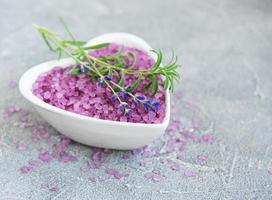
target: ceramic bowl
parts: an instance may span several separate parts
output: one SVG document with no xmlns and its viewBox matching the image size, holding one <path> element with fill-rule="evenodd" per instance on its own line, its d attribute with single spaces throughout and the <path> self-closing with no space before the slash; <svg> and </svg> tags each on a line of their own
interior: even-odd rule
<svg viewBox="0 0 272 200">
<path fill-rule="evenodd" d="M 19 88 L 21 93 L 34 107 L 45 120 L 60 132 L 72 139 L 78 142 L 88 145 L 99 147 L 115 149 L 134 149 L 150 143 L 164 133 L 168 125 L 170 116 L 170 98 L 168 90 L 166 93 L 166 114 L 162 123 L 158 124 L 148 124 L 138 123 L 120 122 L 107 120 L 103 120 L 85 116 L 70 112 L 53 106 L 42 101 L 32 93 L 32 86 L 39 75 L 57 66 L 61 66 L 65 67 L 75 63 L 72 59 L 66 58 L 59 61 L 56 60 L 47 62 L 34 66 L 25 72 L 22 76 L 19 83 Z M 130 47 L 135 47 L 147 52 L 155 59 L 156 55 L 149 51 L 151 48 L 144 40 L 134 35 L 126 33 L 109 33 L 96 37 L 88 42 L 90 45 L 99 43 L 112 42 Z"/>
</svg>

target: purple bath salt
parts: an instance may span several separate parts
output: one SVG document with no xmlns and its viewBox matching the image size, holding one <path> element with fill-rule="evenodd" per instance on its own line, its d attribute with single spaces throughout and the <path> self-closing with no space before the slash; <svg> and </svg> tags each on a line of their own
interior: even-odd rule
<svg viewBox="0 0 272 200">
<path fill-rule="evenodd" d="M 24 166 L 20 168 L 21 173 L 24 174 L 30 173 L 33 169 L 33 167 L 31 166 Z"/>
<path fill-rule="evenodd" d="M 185 171 L 184 174 L 186 177 L 193 177 L 197 176 L 197 172 L 189 170 L 190 171 Z"/>
<path fill-rule="evenodd" d="M 40 152 L 39 157 L 39 159 L 45 162 L 50 162 L 53 158 L 51 155 L 51 153 L 50 155 L 48 151 L 44 152 Z"/>
<path fill-rule="evenodd" d="M 136 105 L 132 97 L 125 97 L 124 100 L 133 111 L 130 116 L 125 116 L 120 109 L 120 104 L 117 100 L 113 100 L 111 91 L 106 87 L 97 87 L 98 80 L 91 80 L 89 76 L 85 74 L 73 75 L 69 73 L 73 66 L 59 67 L 57 66 L 47 72 L 40 75 L 33 85 L 32 89 L 34 94 L 43 101 L 49 104 L 62 109 L 79 114 L 100 119 L 127 122 L 140 123 L 144 123 L 148 124 L 153 123 L 161 123 L 165 116 L 165 111 L 166 107 L 165 102 L 165 92 L 161 79 L 159 79 L 159 86 L 157 94 L 153 97 L 149 96 L 151 92 L 143 92 L 143 87 L 150 82 L 144 78 L 133 93 L 136 94 L 141 94 L 157 102 L 158 102 L 158 108 L 155 113 L 151 108 L 146 110 L 142 104 Z M 134 54 L 136 58 L 134 68 L 137 69 L 147 69 L 152 67 L 155 61 L 145 52 L 136 48 L 126 47 L 122 47 L 122 54 L 127 54 L 130 52 Z M 120 46 L 116 44 L 112 44 L 104 48 L 93 51 L 90 54 L 95 57 L 99 57 L 116 53 L 120 48 Z M 125 75 L 125 85 L 127 86 L 132 84 L 137 78 L 133 75 Z M 129 66 L 129 59 L 126 63 L 127 67 Z"/>
</svg>

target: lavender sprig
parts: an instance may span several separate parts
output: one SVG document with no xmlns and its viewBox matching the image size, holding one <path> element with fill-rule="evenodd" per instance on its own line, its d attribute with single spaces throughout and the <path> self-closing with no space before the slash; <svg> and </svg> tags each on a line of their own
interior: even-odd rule
<svg viewBox="0 0 272 200">
<path fill-rule="evenodd" d="M 72 40 L 64 40 L 48 29 L 37 25 L 34 25 L 41 35 L 50 50 L 58 53 L 58 58 L 60 59 L 64 53 L 74 59 L 78 64 L 70 72 L 71 75 L 86 74 L 97 80 L 97 87 L 103 87 L 105 86 L 113 93 L 112 100 L 119 100 L 120 109 L 126 116 L 130 116 L 132 114 L 132 110 L 125 101 L 127 96 L 131 97 L 136 105 L 141 104 L 145 110 L 151 109 L 156 112 L 159 110 L 159 103 L 140 94 L 133 94 L 133 92 L 139 85 L 143 79 L 148 79 L 150 83 L 144 86 L 144 90 L 148 90 L 151 89 L 151 96 L 154 96 L 158 92 L 159 76 L 164 76 L 164 86 L 166 90 L 174 91 L 174 80 L 178 80 L 180 78 L 176 68 L 180 67 L 177 63 L 177 57 L 173 55 L 172 59 L 168 64 L 163 66 L 161 65 L 162 59 L 162 54 L 160 50 L 159 51 L 151 50 L 157 54 L 157 59 L 154 65 L 149 69 L 139 70 L 134 68 L 135 61 L 136 59 L 134 53 L 122 54 L 121 50 L 116 54 L 109 56 L 104 56 L 97 58 L 89 55 L 88 51 L 105 47 L 109 45 L 109 43 L 104 43 L 91 46 L 86 46 L 86 42 L 82 41 L 77 41 L 61 18 L 61 21 L 70 37 Z M 137 80 L 128 87 L 125 84 L 125 75 L 134 75 Z M 133 59 L 131 66 L 127 67 L 124 60 L 130 57 Z M 117 83 L 113 81 L 114 74 L 118 74 L 120 78 Z"/>
</svg>

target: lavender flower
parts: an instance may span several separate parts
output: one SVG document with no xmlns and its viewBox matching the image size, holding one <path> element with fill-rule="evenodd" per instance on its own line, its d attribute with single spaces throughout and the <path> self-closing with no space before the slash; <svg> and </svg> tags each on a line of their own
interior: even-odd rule
<svg viewBox="0 0 272 200">
<path fill-rule="evenodd" d="M 132 111 L 133 113 L 132 108 L 131 110 L 127 103 L 123 102 L 122 102 L 119 107 L 120 111 L 125 114 L 125 115 L 129 117 L 130 115 L 131 117 Z"/>
<path fill-rule="evenodd" d="M 142 102 L 141 101 L 145 99 L 145 96 L 144 96 L 140 94 L 136 94 L 133 99 L 133 100 L 135 104 L 136 105 L 140 105 L 138 104 Z"/>
<path fill-rule="evenodd" d="M 119 93 L 118 91 L 118 96 L 121 100 L 125 100 L 125 99 L 127 96 L 126 92 L 122 91 L 120 91 Z"/>
<path fill-rule="evenodd" d="M 113 79 L 108 75 L 106 75 L 104 76 L 105 80 L 110 81 Z"/>
<path fill-rule="evenodd" d="M 82 64 L 80 67 L 80 70 L 83 75 L 85 72 L 85 68 Z"/>
<path fill-rule="evenodd" d="M 114 101 L 118 98 L 117 97 L 114 93 L 111 97 L 111 100 Z"/>
<path fill-rule="evenodd" d="M 103 87 L 104 86 L 104 82 L 103 78 L 98 78 L 97 86 L 99 87 Z"/>
<path fill-rule="evenodd" d="M 150 106 L 152 102 L 150 99 L 146 99 L 148 100 L 145 100 L 143 104 L 145 111 L 147 111 Z"/>
<path fill-rule="evenodd" d="M 157 112 L 159 108 L 159 102 L 155 101 L 153 103 L 152 101 L 151 108 L 154 112 Z"/>
</svg>

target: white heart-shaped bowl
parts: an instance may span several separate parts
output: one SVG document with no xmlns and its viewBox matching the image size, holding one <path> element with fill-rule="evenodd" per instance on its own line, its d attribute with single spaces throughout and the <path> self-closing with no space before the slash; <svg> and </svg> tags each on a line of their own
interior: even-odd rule
<svg viewBox="0 0 272 200">
<path fill-rule="evenodd" d="M 26 71 L 22 76 L 19 83 L 19 88 L 22 95 L 30 102 L 31 102 L 40 115 L 49 123 L 60 132 L 74 140 L 84 144 L 99 147 L 115 149 L 134 149 L 150 143 L 164 133 L 169 123 L 170 115 L 170 96 L 168 91 L 166 91 L 166 114 L 162 123 L 156 124 L 131 123 L 106 120 L 102 120 L 73 113 L 53 106 L 44 102 L 34 95 L 32 91 L 32 86 L 40 74 L 48 71 L 56 66 L 61 66 L 65 67 L 75 63 L 73 59 L 67 58 L 59 61 L 56 60 L 43 63 L 35 66 Z M 156 60 L 156 55 L 150 51 L 151 47 L 142 39 L 134 35 L 126 33 L 109 33 L 96 37 L 88 42 L 90 45 L 99 43 L 112 42 L 130 47 L 134 47 L 148 52 Z"/>
</svg>

